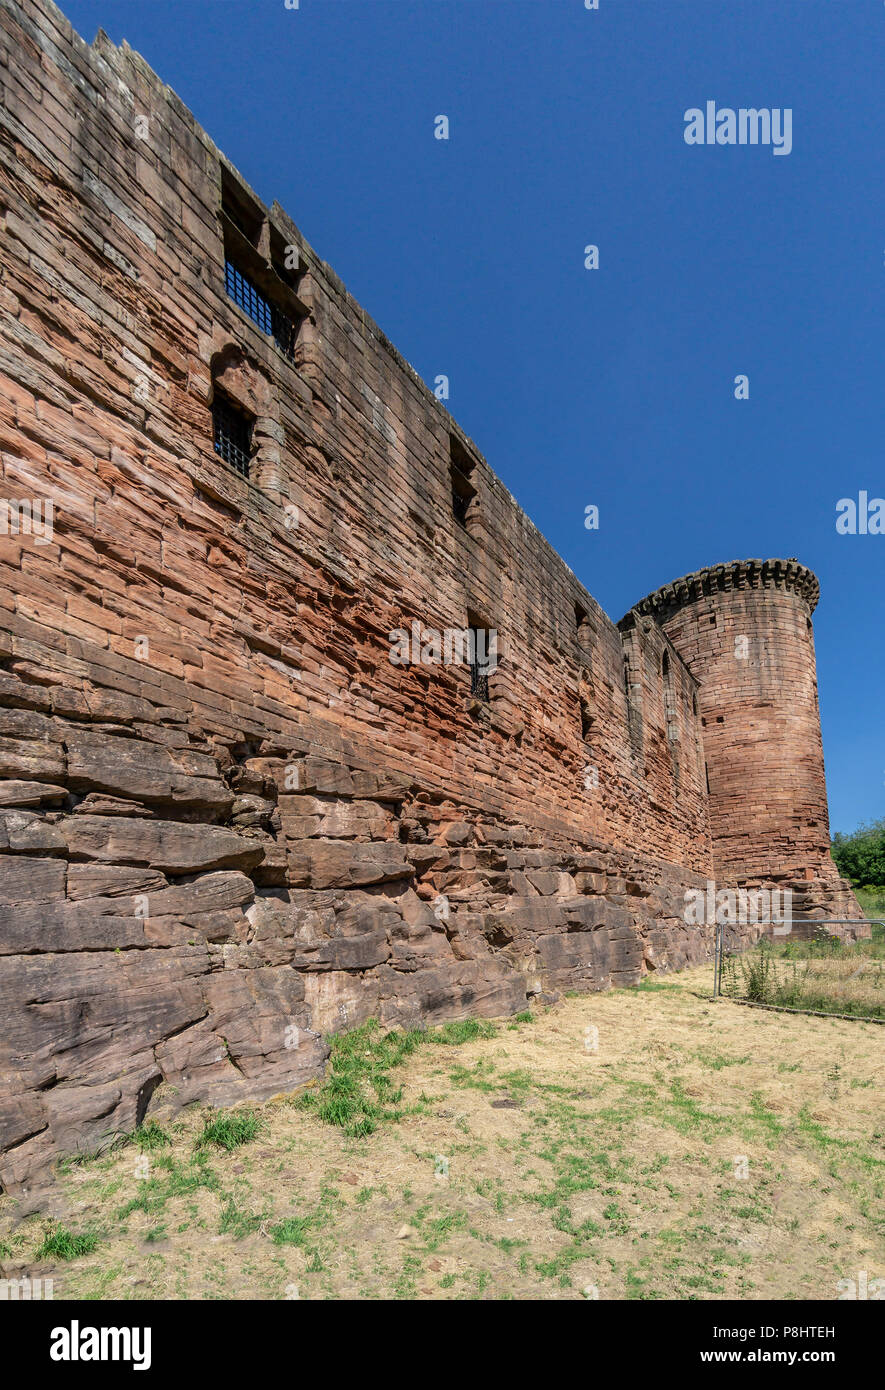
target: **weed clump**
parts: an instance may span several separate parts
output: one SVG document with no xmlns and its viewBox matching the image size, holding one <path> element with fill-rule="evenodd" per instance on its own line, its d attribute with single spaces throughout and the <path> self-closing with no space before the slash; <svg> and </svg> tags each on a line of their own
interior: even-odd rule
<svg viewBox="0 0 885 1390">
<path fill-rule="evenodd" d="M 35 1255 L 36 1260 L 53 1259 L 68 1261 L 91 1254 L 98 1244 L 98 1236 L 94 1234 L 75 1234 L 62 1225 L 55 1225 L 45 1236 Z"/>
</svg>

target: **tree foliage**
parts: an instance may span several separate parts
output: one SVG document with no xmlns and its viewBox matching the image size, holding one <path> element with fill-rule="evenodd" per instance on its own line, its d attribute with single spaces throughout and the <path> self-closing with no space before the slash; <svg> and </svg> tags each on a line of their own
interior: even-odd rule
<svg viewBox="0 0 885 1390">
<path fill-rule="evenodd" d="M 856 887 L 885 884 L 885 818 L 868 825 L 861 825 L 850 835 L 838 833 L 832 838 L 832 856 L 842 875 Z"/>
</svg>

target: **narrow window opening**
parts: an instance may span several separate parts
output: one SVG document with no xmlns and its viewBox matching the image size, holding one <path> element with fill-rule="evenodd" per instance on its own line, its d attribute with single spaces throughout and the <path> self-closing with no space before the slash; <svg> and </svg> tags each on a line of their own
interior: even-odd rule
<svg viewBox="0 0 885 1390">
<path fill-rule="evenodd" d="M 226 293 L 266 335 L 273 339 L 280 351 L 290 359 L 294 358 L 295 346 L 301 322 L 300 316 L 288 313 L 275 300 L 274 291 L 284 300 L 288 292 L 295 289 L 297 278 L 286 268 L 287 248 L 281 233 L 271 227 L 269 236 L 270 258 L 268 262 L 263 236 L 265 220 L 264 211 L 226 169 L 222 168 L 221 185 L 221 217 L 224 245 Z"/>
<path fill-rule="evenodd" d="M 473 614 L 468 614 L 468 655 L 470 671 L 470 683 L 471 695 L 480 702 L 488 703 L 490 699 L 489 680 L 490 672 L 495 668 L 497 652 L 497 632 L 487 627 Z"/>
<path fill-rule="evenodd" d="M 711 789 L 710 784 L 709 770 L 707 762 L 705 761 L 704 765 L 706 788 L 707 793 L 710 794 Z"/>
<path fill-rule="evenodd" d="M 225 167 L 221 169 L 221 207 L 224 215 L 253 247 L 257 247 L 259 241 L 264 220 L 263 213 L 246 192 L 237 182 Z"/>
<path fill-rule="evenodd" d="M 467 514 L 470 498 L 453 487 L 452 496 L 453 513 L 456 519 L 461 525 L 466 527 Z"/>
<path fill-rule="evenodd" d="M 627 730 L 633 754 L 637 756 L 641 754 L 644 741 L 642 707 L 642 682 L 632 682 L 631 659 L 633 652 L 632 644 L 625 643 L 623 658 L 623 681 L 626 706 Z M 641 659 L 641 652 L 637 651 L 636 656 Z"/>
<path fill-rule="evenodd" d="M 581 670 L 579 684 L 579 703 L 581 723 L 581 736 L 584 741 L 589 740 L 596 718 L 596 703 L 594 697 L 590 670 L 586 667 Z"/>
<path fill-rule="evenodd" d="M 476 489 L 470 480 L 475 464 L 456 436 L 450 435 L 450 479 L 453 515 L 460 525 L 466 527 L 471 505 L 476 495 Z"/>
<path fill-rule="evenodd" d="M 692 711 L 695 722 L 695 746 L 698 777 L 700 781 L 701 767 L 703 760 L 703 735 L 701 731 L 705 725 L 706 721 L 702 719 L 699 721 L 699 709 L 697 695 L 694 691 L 692 697 Z M 698 721 L 701 727 L 698 729 Z"/>
<path fill-rule="evenodd" d="M 576 602 L 574 606 L 577 639 L 580 646 L 585 648 L 590 647 L 596 634 L 596 630 L 590 619 L 589 615 L 582 605 Z"/>
<path fill-rule="evenodd" d="M 249 478 L 253 420 L 222 394 L 216 391 L 212 406 L 214 450 L 243 477 Z"/>
<path fill-rule="evenodd" d="M 587 741 L 590 737 L 595 717 L 591 710 L 586 698 L 582 697 L 580 703 L 582 740 Z"/>
<path fill-rule="evenodd" d="M 662 678 L 667 738 L 671 743 L 677 742 L 679 737 L 671 675 L 669 654 L 665 649 L 662 659 Z"/>
<path fill-rule="evenodd" d="M 292 292 L 297 292 L 299 285 L 304 273 L 297 248 L 284 240 L 284 238 L 276 229 L 272 229 L 270 238 L 271 264 L 275 274 Z"/>
</svg>

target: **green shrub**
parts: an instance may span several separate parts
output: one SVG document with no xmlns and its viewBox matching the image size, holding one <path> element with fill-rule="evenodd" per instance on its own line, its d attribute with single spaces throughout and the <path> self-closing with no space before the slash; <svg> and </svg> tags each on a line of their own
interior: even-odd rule
<svg viewBox="0 0 885 1390">
<path fill-rule="evenodd" d="M 833 837 L 831 850 L 833 858 L 843 877 L 848 878 L 854 887 L 885 884 L 885 817 L 877 822 L 860 826 L 850 835 L 838 833 Z"/>
</svg>

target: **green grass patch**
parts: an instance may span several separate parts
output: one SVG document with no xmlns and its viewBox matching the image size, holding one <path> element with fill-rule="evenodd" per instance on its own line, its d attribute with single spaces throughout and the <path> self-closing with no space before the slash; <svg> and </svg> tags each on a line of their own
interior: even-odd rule
<svg viewBox="0 0 885 1390">
<path fill-rule="evenodd" d="M 42 1243 L 36 1252 L 35 1259 L 40 1260 L 56 1259 L 68 1261 L 90 1255 L 98 1246 L 98 1236 L 90 1233 L 75 1234 L 62 1225 L 56 1225 L 46 1233 Z"/>
<path fill-rule="evenodd" d="M 313 1209 L 301 1215 L 291 1215 L 270 1228 L 270 1235 L 275 1246 L 292 1245 L 306 1250 L 311 1256 L 311 1264 L 306 1272 L 319 1272 L 323 1268 L 315 1242 L 315 1236 L 333 1221 L 336 1207 L 340 1207 L 340 1199 L 336 1189 L 326 1186 L 321 1192 L 319 1201 Z"/>
<path fill-rule="evenodd" d="M 298 1098 L 295 1104 L 312 1112 L 325 1123 L 339 1127 L 350 1137 L 360 1137 L 374 1132 L 382 1122 L 401 1119 L 402 1088 L 394 1085 L 390 1073 L 413 1054 L 425 1039 L 420 1030 L 384 1031 L 376 1019 L 371 1019 L 358 1028 L 334 1035 L 330 1040 L 331 1052 L 327 1073 L 321 1085 Z"/>
<path fill-rule="evenodd" d="M 153 1121 L 149 1121 L 134 1132 L 134 1141 L 142 1151 L 151 1151 L 170 1146 L 172 1142 L 170 1135 L 160 1126 Z"/>
<path fill-rule="evenodd" d="M 482 1039 L 486 1040 L 496 1037 L 498 1030 L 494 1024 L 486 1020 L 469 1019 L 444 1024 L 436 1028 L 426 1030 L 424 1041 L 444 1045 L 459 1045 Z M 531 1014 L 526 1015 L 517 1015 L 515 1021 L 531 1020 Z"/>
<path fill-rule="evenodd" d="M 416 1105 L 407 1109 L 402 1105 L 403 1087 L 395 1085 L 391 1074 L 421 1047 L 428 1045 L 455 1046 L 496 1037 L 499 1029 L 490 1021 L 471 1019 L 451 1022 L 436 1028 L 386 1031 L 374 1017 L 355 1029 L 334 1035 L 330 1040 L 331 1053 L 326 1076 L 320 1085 L 298 1097 L 295 1104 L 311 1112 L 324 1122 L 342 1128 L 349 1137 L 360 1137 L 373 1133 L 382 1123 L 399 1121 L 407 1114 L 418 1113 L 431 1099 L 422 1094 Z"/>
<path fill-rule="evenodd" d="M 230 1152 L 236 1148 L 255 1139 L 262 1127 L 262 1122 L 251 1112 L 244 1111 L 210 1115 L 206 1118 L 203 1131 L 198 1137 L 194 1146 L 198 1149 L 204 1149 L 212 1145 Z"/>
<path fill-rule="evenodd" d="M 868 886 L 854 889 L 855 895 L 863 911 L 868 918 L 879 918 L 885 920 L 885 885 L 878 886 L 870 885 Z M 885 928 L 878 926 L 878 933 L 881 938 Z M 877 931 L 874 927 L 874 937 Z"/>
<path fill-rule="evenodd" d="M 271 1237 L 275 1245 L 292 1245 L 300 1247 L 304 1246 L 306 1238 L 316 1225 L 315 1216 L 306 1216 L 304 1217 L 290 1217 L 283 1220 L 271 1229 Z"/>
<path fill-rule="evenodd" d="M 184 1167 L 169 1159 L 155 1166 L 162 1168 L 160 1174 L 138 1181 L 138 1195 L 132 1198 L 117 1211 L 117 1220 L 125 1220 L 132 1212 L 140 1211 L 148 1215 L 154 1215 L 163 1209 L 168 1201 L 178 1197 L 191 1195 L 201 1189 L 216 1191 L 220 1188 L 219 1178 L 206 1164 L 201 1157 Z"/>
<path fill-rule="evenodd" d="M 264 1218 L 260 1213 L 249 1212 L 241 1210 L 238 1206 L 235 1198 L 231 1195 L 225 1199 L 222 1209 L 219 1227 L 219 1234 L 232 1234 L 237 1240 L 242 1239 L 258 1230 Z"/>
</svg>

